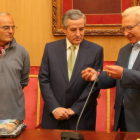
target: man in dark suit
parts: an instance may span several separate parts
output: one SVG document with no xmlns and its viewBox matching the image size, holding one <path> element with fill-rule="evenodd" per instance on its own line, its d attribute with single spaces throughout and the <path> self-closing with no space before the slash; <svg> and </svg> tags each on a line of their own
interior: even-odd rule
<svg viewBox="0 0 140 140">
<path fill-rule="evenodd" d="M 106 66 L 106 72 L 102 72 L 100 76 L 99 75 L 98 87 L 103 88 L 109 88 L 117 86 L 116 87 L 116 92 L 115 109 L 114 130 L 117 131 L 119 127 L 121 131 L 125 131 L 138 132 L 140 131 L 140 6 L 136 6 L 126 9 L 122 14 L 122 27 L 121 29 L 124 34 L 130 42 L 130 43 L 120 49 L 118 59 L 115 66 Z M 90 68 L 87 69 L 83 71 L 82 72 L 82 77 L 89 81 L 93 81 L 95 78 L 97 72 L 94 70 Z"/>
<path fill-rule="evenodd" d="M 66 35 L 65 39 L 60 40 L 46 44 L 40 70 L 39 77 L 40 86 L 42 95 L 45 103 L 43 113 L 42 121 L 41 126 L 46 129 L 75 129 L 76 123 L 80 114 L 86 99 L 88 95 L 92 85 L 91 83 L 84 80 L 81 76 L 81 71 L 88 67 L 91 67 L 97 70 L 102 69 L 103 59 L 103 48 L 97 44 L 84 40 L 84 32 L 86 21 L 85 15 L 78 10 L 73 9 L 66 12 L 63 17 L 62 22 L 63 26 L 63 30 Z M 95 130 L 96 112 L 96 106 L 97 102 L 96 99 L 99 93 L 99 88 L 95 87 L 91 95 L 87 105 L 80 120 L 79 129 L 84 130 Z"/>
</svg>

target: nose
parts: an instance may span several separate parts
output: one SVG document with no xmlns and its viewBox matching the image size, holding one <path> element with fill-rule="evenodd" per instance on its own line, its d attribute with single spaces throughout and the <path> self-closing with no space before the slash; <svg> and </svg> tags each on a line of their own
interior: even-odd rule
<svg viewBox="0 0 140 140">
<path fill-rule="evenodd" d="M 125 30 L 124 32 L 124 36 L 128 36 L 129 34 L 129 32 Z"/>
<path fill-rule="evenodd" d="M 13 33 L 14 31 L 14 30 L 11 26 L 8 31 L 9 33 Z"/>
<path fill-rule="evenodd" d="M 80 31 L 78 29 L 76 32 L 77 37 L 78 36 L 80 36 Z"/>
</svg>

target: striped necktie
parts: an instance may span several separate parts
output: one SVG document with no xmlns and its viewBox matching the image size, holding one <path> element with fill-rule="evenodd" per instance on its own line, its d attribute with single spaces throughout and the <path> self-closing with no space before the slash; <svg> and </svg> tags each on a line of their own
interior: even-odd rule
<svg viewBox="0 0 140 140">
<path fill-rule="evenodd" d="M 69 48 L 71 49 L 71 51 L 70 55 L 68 59 L 68 69 L 69 81 L 71 78 L 72 74 L 75 62 L 76 58 L 75 53 L 75 46 L 71 45 Z"/>
</svg>

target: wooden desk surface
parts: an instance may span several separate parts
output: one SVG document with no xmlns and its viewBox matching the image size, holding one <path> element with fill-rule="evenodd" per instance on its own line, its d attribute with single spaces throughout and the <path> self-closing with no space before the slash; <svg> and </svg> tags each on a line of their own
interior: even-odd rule
<svg viewBox="0 0 140 140">
<path fill-rule="evenodd" d="M 80 130 L 77 132 L 80 133 L 84 135 L 85 139 L 86 140 L 137 140 L 137 138 L 140 138 L 140 131 L 139 133 L 137 132 L 123 132 L 125 133 L 121 132 L 122 133 L 116 132 L 109 132 L 111 133 L 103 132 L 88 131 L 84 131 Z M 61 132 L 65 132 L 67 130 L 46 130 L 43 129 L 39 130 L 26 130 L 21 133 L 17 138 L 9 139 L 11 138 L 0 138 L 0 140 L 14 140 L 12 139 L 17 140 L 61 140 L 60 136 L 61 134 Z"/>
</svg>

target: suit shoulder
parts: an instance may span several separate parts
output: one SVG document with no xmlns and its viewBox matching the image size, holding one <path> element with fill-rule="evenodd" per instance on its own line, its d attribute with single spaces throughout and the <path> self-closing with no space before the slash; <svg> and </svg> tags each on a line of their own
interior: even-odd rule
<svg viewBox="0 0 140 140">
<path fill-rule="evenodd" d="M 87 40 L 84 40 L 86 44 L 87 43 L 90 47 L 101 49 L 103 49 L 103 47 L 98 44 L 92 42 Z"/>
<path fill-rule="evenodd" d="M 57 46 L 58 47 L 66 45 L 66 39 L 62 39 L 60 40 L 55 41 L 47 43 L 46 42 L 45 49 L 46 51 L 49 50 L 47 51 L 51 50 L 55 50 Z"/>
<path fill-rule="evenodd" d="M 129 49 L 127 48 L 133 46 L 131 45 L 133 44 L 129 43 L 127 44 L 120 49 L 121 50 Z"/>
<path fill-rule="evenodd" d="M 67 39 L 62 39 L 60 40 L 55 41 L 47 43 L 46 42 L 46 46 L 54 46 L 67 42 L 65 40 Z"/>
<path fill-rule="evenodd" d="M 122 54 L 131 49 L 132 44 L 130 43 L 129 43 L 124 46 L 119 50 L 119 54 Z"/>
</svg>

